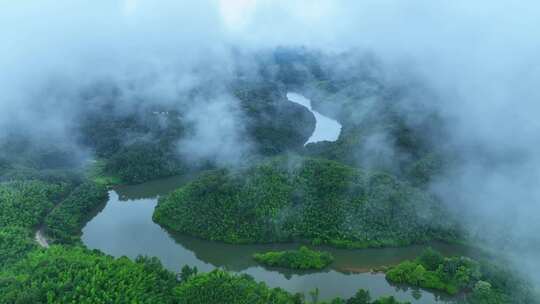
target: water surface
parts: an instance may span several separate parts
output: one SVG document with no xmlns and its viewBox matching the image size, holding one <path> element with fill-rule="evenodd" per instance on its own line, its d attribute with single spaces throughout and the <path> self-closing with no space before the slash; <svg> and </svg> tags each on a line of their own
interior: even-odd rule
<svg viewBox="0 0 540 304">
<path fill-rule="evenodd" d="M 307 98 L 300 94 L 296 93 L 289 92 L 286 96 L 289 101 L 299 104 L 305 107 L 314 114 L 316 121 L 316 125 L 314 130 L 312 134 L 305 144 L 318 142 L 321 141 L 336 141 L 340 135 L 342 127 L 340 123 L 335 120 L 331 119 L 312 109 L 311 100 Z"/>
<path fill-rule="evenodd" d="M 97 249 L 117 257 L 124 255 L 133 258 L 139 255 L 155 256 L 160 258 L 165 267 L 173 271 L 179 271 L 182 266 L 186 264 L 197 267 L 201 271 L 206 272 L 219 267 L 232 271 L 250 274 L 258 281 L 263 281 L 271 287 L 280 287 L 292 292 L 301 292 L 307 294 L 316 288 L 320 290 L 320 299 L 327 300 L 336 297 L 351 297 L 360 287 L 369 290 L 373 297 L 394 295 L 399 300 L 415 303 L 445 303 L 451 300 L 426 291 L 409 289 L 389 284 L 383 274 L 368 272 L 375 267 L 395 264 L 405 259 L 415 258 L 426 246 L 413 246 L 399 248 L 351 250 L 319 247 L 332 253 L 336 261 L 326 269 L 318 272 L 296 271 L 281 269 L 270 269 L 260 266 L 253 261 L 252 255 L 257 252 L 298 248 L 300 244 L 240 245 L 233 245 L 207 241 L 191 237 L 169 234 L 151 219 L 158 197 L 186 182 L 186 178 L 174 177 L 168 179 L 146 183 L 141 185 L 119 187 L 109 193 L 109 200 L 104 209 L 93 218 L 83 229 L 83 241 L 90 249 Z M 466 248 L 439 243 L 434 243 L 430 245 L 447 255 L 465 254 Z"/>
</svg>

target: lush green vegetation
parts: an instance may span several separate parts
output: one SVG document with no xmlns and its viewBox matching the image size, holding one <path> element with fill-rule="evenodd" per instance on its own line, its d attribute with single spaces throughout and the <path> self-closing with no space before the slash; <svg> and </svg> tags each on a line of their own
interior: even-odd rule
<svg viewBox="0 0 540 304">
<path fill-rule="evenodd" d="M 0 227 L 8 227 L 13 226 L 27 228 L 33 228 L 40 224 L 42 220 L 54 206 L 57 201 L 65 194 L 65 188 L 63 185 L 51 184 L 35 180 L 29 181 L 16 181 L 0 183 Z"/>
<path fill-rule="evenodd" d="M 526 276 L 522 273 L 518 272 L 514 267 L 503 260 L 497 260 L 493 261 L 480 261 L 480 271 L 482 276 L 479 281 L 475 283 L 472 294 L 468 299 L 470 303 L 477 304 L 482 304 L 486 303 L 491 304 L 514 303 L 540 303 L 540 296 L 538 286 L 533 285 L 531 278 Z"/>
<path fill-rule="evenodd" d="M 0 228 L 0 269 L 11 265 L 17 261 L 23 258 L 31 251 L 37 248 L 37 245 L 32 238 L 30 230 L 14 226 L 4 227 Z"/>
<path fill-rule="evenodd" d="M 532 286 L 516 276 L 516 274 L 487 262 L 481 263 L 466 257 L 453 257 L 447 258 L 432 249 L 428 249 L 414 261 L 405 261 L 387 271 L 386 278 L 393 283 L 406 284 L 431 289 L 439 290 L 453 295 L 459 292 L 467 292 L 467 302 L 472 303 L 498 304 L 507 303 L 535 303 L 536 299 Z"/>
<path fill-rule="evenodd" d="M 64 200 L 48 214 L 46 218 L 47 234 L 58 242 L 70 244 L 79 241 L 81 230 L 90 214 L 106 201 L 107 197 L 107 191 L 105 186 L 96 184 L 92 182 L 82 184 L 72 191 L 68 197 Z"/>
<path fill-rule="evenodd" d="M 182 161 L 175 154 L 175 146 L 177 142 L 184 134 L 186 127 L 182 121 L 181 116 L 178 112 L 163 108 L 144 108 L 139 103 L 127 111 L 119 110 L 115 101 L 118 97 L 112 92 L 104 92 L 96 91 L 91 94 L 110 94 L 109 99 L 82 111 L 78 126 L 82 144 L 94 150 L 96 155 L 100 158 L 102 170 L 98 176 L 119 178 L 123 183 L 137 183 L 181 173 L 184 168 Z"/>
<path fill-rule="evenodd" d="M 324 243 L 345 247 L 399 246 L 436 239 L 453 240 L 458 235 L 452 222 L 439 203 L 427 194 L 411 187 L 386 174 L 365 172 L 330 161 L 318 159 L 303 159 L 292 157 L 281 157 L 238 172 L 222 170 L 209 172 L 160 200 L 154 214 L 154 221 L 168 229 L 208 239 L 236 243 L 272 242 L 298 240 L 308 240 L 316 244 Z"/>
<path fill-rule="evenodd" d="M 123 182 L 132 184 L 136 183 L 140 183 L 161 177 L 170 176 L 181 173 L 184 167 L 179 160 L 177 155 L 172 151 L 167 151 L 153 143 L 149 142 L 141 142 L 123 147 L 117 153 L 107 160 L 105 172 L 114 172 Z"/>
<path fill-rule="evenodd" d="M 86 178 L 91 181 L 99 185 L 102 185 L 108 187 L 114 186 L 122 183 L 122 179 L 118 176 L 113 175 L 109 173 L 107 173 L 105 161 L 101 160 L 95 160 L 91 165 L 87 167 L 86 174 Z"/>
<path fill-rule="evenodd" d="M 322 269 L 324 268 L 333 262 L 333 257 L 330 253 L 312 250 L 302 245 L 298 250 L 282 251 L 272 252 L 258 253 L 253 256 L 256 261 L 265 265 L 275 267 L 281 267 L 293 269 L 307 270 L 310 269 Z"/>
<path fill-rule="evenodd" d="M 312 294 L 312 301 L 307 301 L 303 295 L 289 293 L 280 289 L 270 289 L 263 283 L 257 283 L 247 275 L 237 275 L 221 270 L 198 274 L 196 268 L 184 267 L 180 275 L 165 270 L 157 259 L 140 257 L 133 261 L 124 257 L 116 259 L 96 251 L 92 251 L 79 247 L 53 246 L 47 250 L 32 248 L 19 262 L 7 263 L 0 273 L 0 303 L 147 303 L 239 303 L 283 303 L 378 304 L 404 304 L 391 297 L 384 297 L 373 301 L 367 291 L 359 290 L 356 295 L 348 299 L 337 299 L 327 302 L 317 301 L 317 292 Z M 467 284 L 466 303 L 475 304 L 536 303 L 531 291 L 523 288 L 528 285 L 516 280 L 515 275 L 504 272 L 490 264 L 482 264 L 469 260 L 465 271 L 460 265 L 456 272 L 467 273 L 470 279 Z M 436 276 L 443 282 L 448 282 L 438 272 L 452 271 L 455 262 L 461 263 L 462 258 L 443 258 L 437 252 L 430 251 L 425 253 L 414 262 L 426 269 L 432 269 L 437 264 Z M 466 276 L 454 275 L 455 282 L 463 282 Z M 424 278 L 431 278 L 424 273 Z"/>
<path fill-rule="evenodd" d="M 265 304 L 269 303 L 282 304 L 305 304 L 309 303 L 330 304 L 408 304 L 396 301 L 394 297 L 385 297 L 372 301 L 368 291 L 360 290 L 352 297 L 348 299 L 337 298 L 327 302 L 317 300 L 317 291 L 312 293 L 313 300 L 306 300 L 304 295 L 300 294 L 290 294 L 278 288 L 270 289 L 263 283 L 256 283 L 249 275 L 234 275 L 222 270 L 215 270 L 211 272 L 203 274 L 193 274 L 188 277 L 175 289 L 175 293 L 181 303 L 200 304 L 224 303 L 239 304 L 247 304 L 256 303 Z"/>
<path fill-rule="evenodd" d="M 175 289 L 175 293 L 181 303 L 199 304 L 214 303 L 232 303 L 245 304 L 252 303 L 256 304 L 279 303 L 302 303 L 302 297 L 298 295 L 294 296 L 280 289 L 270 289 L 263 283 L 257 283 L 250 277 L 246 275 L 234 275 L 221 270 L 215 270 L 209 273 L 191 276 L 182 284 Z"/>
<path fill-rule="evenodd" d="M 7 267 L 25 257 L 28 253 L 37 248 L 37 244 L 33 238 L 34 230 L 40 226 L 46 216 L 70 191 L 75 183 L 73 178 L 68 177 L 61 182 L 56 179 L 52 181 L 44 181 L 37 179 L 22 180 L 18 179 L 0 183 L 0 269 Z M 16 176 L 20 178 L 26 174 L 13 174 L 12 177 Z"/>
<path fill-rule="evenodd" d="M 369 292 L 365 290 L 360 289 L 354 296 L 346 300 L 342 299 L 335 299 L 329 303 L 332 304 L 411 304 L 408 302 L 400 302 L 396 300 L 393 296 L 387 297 L 383 297 L 379 299 L 372 301 Z"/>
<path fill-rule="evenodd" d="M 196 269 L 185 266 L 180 276 L 164 269 L 158 259 L 139 257 L 134 262 L 124 257 L 116 259 L 96 251 L 92 251 L 79 247 L 53 246 L 46 250 L 34 250 L 27 257 L 3 271 L 0 271 L 0 303 L 34 304 L 41 303 L 93 303 L 144 303 L 215 304 L 228 303 L 232 304 L 273 303 L 301 304 L 308 303 L 301 294 L 292 294 L 280 289 L 270 289 L 263 283 L 257 283 L 249 275 L 235 275 L 220 269 L 207 273 L 198 274 Z M 349 300 L 334 299 L 331 303 L 360 304 L 401 304 L 392 298 L 384 298 L 371 302 L 369 295 L 366 291 L 360 291 Z"/>
<path fill-rule="evenodd" d="M 390 269 L 386 274 L 388 280 L 395 283 L 404 283 L 425 288 L 434 289 L 446 292 L 450 294 L 455 294 L 462 290 L 472 288 L 474 283 L 479 280 L 481 275 L 479 264 L 471 259 L 463 257 L 459 257 L 445 258 L 439 253 L 432 250 L 427 250 L 415 261 L 406 261 Z"/>
<path fill-rule="evenodd" d="M 176 284 L 175 275 L 163 269 L 159 261 L 152 259 L 138 259 L 135 263 L 126 258 L 115 259 L 97 252 L 79 248 L 67 249 L 62 247 L 54 246 L 46 250 L 33 251 L 28 257 L 8 270 L 0 274 L 0 303 L 130 303 L 177 303 L 173 294 L 173 289 Z"/>
</svg>

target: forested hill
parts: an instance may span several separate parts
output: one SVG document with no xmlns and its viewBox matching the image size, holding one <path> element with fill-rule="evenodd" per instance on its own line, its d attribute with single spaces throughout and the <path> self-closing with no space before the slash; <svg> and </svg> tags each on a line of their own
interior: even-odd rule
<svg viewBox="0 0 540 304">
<path fill-rule="evenodd" d="M 332 161 L 289 156 L 277 158 L 247 169 L 238 171 L 219 170 L 207 173 L 168 196 L 161 199 L 154 215 L 154 221 L 175 232 L 185 233 L 212 240 L 218 240 L 233 243 L 257 243 L 307 240 L 316 244 L 323 243 L 346 247 L 360 247 L 401 246 L 435 239 L 453 241 L 460 237 L 458 226 L 448 215 L 443 205 L 428 194 L 410 186 L 385 173 L 363 171 Z"/>
</svg>

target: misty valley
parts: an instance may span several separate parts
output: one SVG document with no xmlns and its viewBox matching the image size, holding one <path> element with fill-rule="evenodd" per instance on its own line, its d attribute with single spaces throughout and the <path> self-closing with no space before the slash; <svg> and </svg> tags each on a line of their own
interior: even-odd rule
<svg viewBox="0 0 540 304">
<path fill-rule="evenodd" d="M 531 40 L 511 32 L 537 16 L 524 10 L 519 22 L 508 16 L 506 32 L 490 32 L 492 17 L 502 15 L 495 3 L 474 11 L 472 5 L 387 2 L 222 0 L 218 1 L 115 1 L 84 4 L 61 1 L 0 3 L 0 33 L 8 46 L 0 52 L 0 241 L 0 304 L 78 303 L 173 304 L 531 304 L 540 303 L 540 208 L 538 144 L 534 88 L 540 78 L 531 65 L 517 61 L 535 52 L 506 57 L 507 35 L 527 51 Z M 15 20 L 29 20 L 14 33 Z M 487 60 L 489 54 L 497 54 L 497 60 Z"/>
</svg>

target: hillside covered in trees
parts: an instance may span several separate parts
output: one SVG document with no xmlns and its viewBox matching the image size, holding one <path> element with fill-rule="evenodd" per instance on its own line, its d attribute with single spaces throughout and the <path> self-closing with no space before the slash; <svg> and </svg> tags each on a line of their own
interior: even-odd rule
<svg viewBox="0 0 540 304">
<path fill-rule="evenodd" d="M 357 248 L 387 246 L 400 246 L 437 239 L 451 241 L 459 239 L 458 228 L 438 201 L 428 194 L 396 179 L 389 174 L 359 170 L 333 161 L 318 159 L 291 157 L 281 157 L 244 170 L 234 171 L 221 170 L 207 173 L 168 196 L 161 199 L 155 211 L 154 220 L 171 231 L 184 233 L 208 239 L 236 243 L 258 243 L 306 240 L 312 243 Z"/>
</svg>

